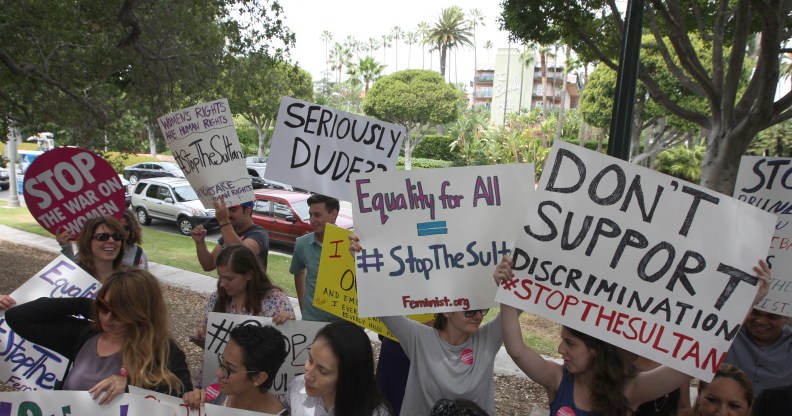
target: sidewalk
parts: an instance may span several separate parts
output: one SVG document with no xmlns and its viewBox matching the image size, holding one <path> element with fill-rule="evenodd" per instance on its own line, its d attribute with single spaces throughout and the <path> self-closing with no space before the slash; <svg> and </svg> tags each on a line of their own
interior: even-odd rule
<svg viewBox="0 0 792 416">
<path fill-rule="evenodd" d="M 164 283 L 207 294 L 214 292 L 216 288 L 217 280 L 211 277 L 149 261 L 149 271 Z M 33 247 L 55 253 L 60 253 L 60 247 L 53 237 L 46 237 L 9 227 L 4 225 L 0 225 L 0 240 Z M 502 346 L 496 357 L 495 364 L 495 374 L 502 376 L 512 376 L 525 377 L 524 373 L 516 366 Z M 296 298 L 289 297 L 298 319 L 300 318 L 299 304 Z M 379 342 L 375 333 L 366 330 L 373 342 Z"/>
</svg>

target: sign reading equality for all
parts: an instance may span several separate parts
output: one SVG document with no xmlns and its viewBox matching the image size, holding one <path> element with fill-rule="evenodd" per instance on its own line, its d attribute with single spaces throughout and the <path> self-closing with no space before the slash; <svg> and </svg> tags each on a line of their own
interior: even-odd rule
<svg viewBox="0 0 792 416">
<path fill-rule="evenodd" d="M 314 305 L 327 312 L 394 340 L 397 340 L 380 319 L 376 318 L 360 318 L 358 314 L 357 302 L 357 292 L 354 259 L 349 250 L 350 243 L 348 237 L 351 231 L 330 224 L 326 224 L 318 275 L 314 297 Z M 409 315 L 410 318 L 423 323 L 434 320 L 434 314 Z"/>
<path fill-rule="evenodd" d="M 752 269 L 766 254 L 775 223 L 773 216 L 725 195 L 613 158 L 556 140 L 546 163 L 536 196 L 528 206 L 523 224 L 513 224 L 520 232 L 513 254 L 515 280 L 499 288 L 496 300 L 535 313 L 706 381 L 710 381 L 726 354 L 758 290 L 758 281 Z"/>
<path fill-rule="evenodd" d="M 134 416 L 138 415 L 155 416 L 174 416 L 173 408 L 161 405 L 156 402 L 137 395 L 126 393 L 119 395 L 109 403 L 100 406 L 87 391 L 51 391 L 47 392 L 35 391 L 25 391 L 23 392 L 6 392 L 0 393 L 0 416 L 23 415 L 39 416 L 46 415 L 58 416 L 79 415 L 104 416 Z"/>
<path fill-rule="evenodd" d="M 241 149 L 230 108 L 226 98 L 200 104 L 165 115 L 157 119 L 168 146 L 172 152 L 175 160 L 196 192 L 204 207 L 213 208 L 213 200 L 223 198 L 228 206 L 236 205 L 254 200 L 252 184 L 246 169 L 244 154 Z"/>
<path fill-rule="evenodd" d="M 108 162 L 88 150 L 77 148 L 58 148 L 44 153 L 37 157 L 26 171 L 24 182 L 25 202 L 31 214 L 41 226 L 53 234 L 58 234 L 65 227 L 76 235 L 80 233 L 85 222 L 92 218 L 100 216 L 113 216 L 121 219 L 125 206 L 125 193 L 117 173 Z"/>
<path fill-rule="evenodd" d="M 356 228 L 363 250 L 355 256 L 359 310 L 360 317 L 404 315 L 489 308 L 493 306 L 496 289 L 491 277 L 493 268 L 503 256 L 508 254 L 520 228 L 515 219 L 523 217 L 529 200 L 534 191 L 534 169 L 532 164 L 514 164 L 380 173 L 355 176 L 352 181 L 356 194 L 352 202 Z"/>
<path fill-rule="evenodd" d="M 753 156 L 742 156 L 734 191 L 734 197 L 740 200 L 777 216 L 775 230 L 767 260 L 773 271 L 768 295 L 755 307 L 771 313 L 792 317 L 792 255 L 788 254 L 792 247 L 792 198 L 792 158 Z"/>
<path fill-rule="evenodd" d="M 315 192 L 336 197 L 343 200 L 352 200 L 353 196 L 349 183 L 352 174 L 388 171 L 394 170 L 406 132 L 406 127 L 287 97 L 283 97 L 280 105 L 265 176 L 269 179 L 286 183 Z"/>
<path fill-rule="evenodd" d="M 59 354 L 25 340 L 11 330 L 4 318 L 0 316 L 0 378 L 8 386 L 20 391 L 50 390 L 54 388 L 56 381 L 61 379 L 66 369 L 67 360 Z M 101 284 L 66 257 L 61 255 L 50 263 L 10 295 L 19 305 L 42 297 L 55 298 L 95 297 Z"/>
<path fill-rule="evenodd" d="M 264 317 L 210 312 L 208 317 L 204 355 L 203 376 L 202 381 L 204 386 L 209 386 L 216 379 L 215 372 L 218 367 L 218 357 L 224 350 L 229 338 L 230 331 L 237 325 L 275 326 L 284 336 L 287 344 L 288 354 L 277 375 L 270 390 L 274 393 L 281 395 L 286 392 L 289 384 L 295 377 L 304 373 L 304 364 L 308 357 L 308 352 L 318 331 L 327 324 L 323 322 L 301 321 L 291 320 L 279 325 L 273 325 L 271 318 Z"/>
</svg>

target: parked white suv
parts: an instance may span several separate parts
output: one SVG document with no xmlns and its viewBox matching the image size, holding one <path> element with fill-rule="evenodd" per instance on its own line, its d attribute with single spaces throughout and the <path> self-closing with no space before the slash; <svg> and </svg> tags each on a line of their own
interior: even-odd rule
<svg viewBox="0 0 792 416">
<path fill-rule="evenodd" d="M 154 219 L 175 222 L 180 232 L 184 235 L 190 235 L 193 227 L 200 224 L 209 229 L 218 226 L 214 210 L 204 208 L 194 190 L 186 179 L 178 178 L 163 177 L 159 178 L 140 179 L 136 185 L 132 197 L 132 208 L 135 212 L 140 223 L 147 226 Z"/>
<path fill-rule="evenodd" d="M 0 167 L 0 190 L 5 190 L 9 189 L 10 179 L 7 169 Z"/>
</svg>

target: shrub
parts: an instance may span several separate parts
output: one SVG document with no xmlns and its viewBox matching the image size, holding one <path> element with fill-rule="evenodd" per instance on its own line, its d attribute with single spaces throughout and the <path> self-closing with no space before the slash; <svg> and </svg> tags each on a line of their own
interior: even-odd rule
<svg viewBox="0 0 792 416">
<path fill-rule="evenodd" d="M 421 158 L 412 157 L 412 169 L 423 169 L 440 168 L 444 168 L 453 166 L 453 162 L 450 161 Z M 404 156 L 399 156 L 397 164 L 397 168 L 404 169 Z"/>
<path fill-rule="evenodd" d="M 456 140 L 446 135 L 434 135 L 428 135 L 417 145 L 412 154 L 413 158 L 421 158 L 448 161 L 453 161 L 456 156 L 451 150 L 451 143 Z"/>
</svg>

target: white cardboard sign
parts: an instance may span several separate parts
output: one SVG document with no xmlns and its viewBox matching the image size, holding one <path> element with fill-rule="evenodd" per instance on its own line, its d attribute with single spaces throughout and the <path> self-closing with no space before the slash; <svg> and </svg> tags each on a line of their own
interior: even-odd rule
<svg viewBox="0 0 792 416">
<path fill-rule="evenodd" d="M 205 208 L 213 208 L 212 200 L 223 197 L 229 207 L 254 200 L 252 184 L 245 165 L 245 156 L 241 149 L 230 108 L 226 98 L 192 106 L 163 116 L 157 119 L 168 146 L 172 151 L 175 160 L 196 192 Z"/>
<path fill-rule="evenodd" d="M 201 409 L 191 409 L 185 404 L 183 398 L 176 397 L 146 389 L 129 385 L 128 388 L 129 393 L 152 401 L 164 407 L 170 408 L 172 416 L 204 416 L 207 414 Z"/>
<path fill-rule="evenodd" d="M 496 300 L 540 315 L 708 382 L 724 358 L 758 289 L 752 268 L 765 257 L 775 222 L 773 216 L 725 195 L 613 158 L 556 140 L 545 166 L 536 197 L 530 203 L 522 225 L 512 225 L 521 230 L 514 251 L 514 282 L 499 289 Z"/>
<path fill-rule="evenodd" d="M 343 200 L 351 200 L 353 194 L 349 185 L 351 174 L 390 171 L 395 169 L 406 129 L 402 126 L 288 97 L 282 97 L 275 127 L 265 177 L 269 179 L 289 184 L 315 192 L 336 197 Z"/>
<path fill-rule="evenodd" d="M 488 308 L 494 306 L 495 286 L 490 277 L 494 266 L 505 254 L 509 254 L 519 230 L 514 219 L 523 218 L 529 199 L 534 191 L 533 164 L 515 164 L 381 173 L 354 176 L 355 197 L 352 201 L 356 228 L 364 250 L 355 256 L 359 317 L 388 316 Z"/>
<path fill-rule="evenodd" d="M 39 391 L 35 392 L 27 391 L 25 392 L 8 392 L 0 393 L 0 416 L 21 415 L 45 415 L 58 416 L 81 415 L 112 416 L 135 416 L 139 415 L 154 416 L 173 416 L 172 408 L 160 405 L 156 402 L 136 395 L 126 393 L 120 395 L 107 404 L 99 405 L 87 391 Z"/>
<path fill-rule="evenodd" d="M 9 386 L 19 391 L 52 390 L 57 380 L 61 380 L 66 369 L 67 359 L 59 354 L 25 340 L 11 330 L 4 318 L 0 316 L 0 379 Z M 10 295 L 19 305 L 43 297 L 60 298 L 89 297 L 93 299 L 101 286 L 99 282 L 65 256 L 60 255 Z"/>
<path fill-rule="evenodd" d="M 792 317 L 792 256 L 789 252 L 792 248 L 792 192 L 792 158 L 753 156 L 742 156 L 734 191 L 735 198 L 768 212 L 777 216 L 774 233 L 767 260 L 773 271 L 768 295 L 755 307 L 768 312 Z"/>
<path fill-rule="evenodd" d="M 286 392 L 289 384 L 295 377 L 304 373 L 304 364 L 308 357 L 308 352 L 318 331 L 327 324 L 323 322 L 301 321 L 291 320 L 279 325 L 273 325 L 271 318 L 264 317 L 210 312 L 208 319 L 205 346 L 202 385 L 209 386 L 216 378 L 215 373 L 218 367 L 218 355 L 222 354 L 229 339 L 229 332 L 237 325 L 245 325 L 250 324 L 262 326 L 275 326 L 284 336 L 287 344 L 288 354 L 285 361 L 276 375 L 270 391 L 276 394 L 282 395 Z"/>
</svg>

